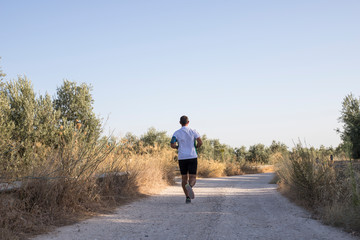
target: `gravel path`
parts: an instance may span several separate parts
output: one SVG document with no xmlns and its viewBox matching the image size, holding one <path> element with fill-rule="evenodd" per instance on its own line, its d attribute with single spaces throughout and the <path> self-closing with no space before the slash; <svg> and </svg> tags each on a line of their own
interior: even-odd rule
<svg viewBox="0 0 360 240">
<path fill-rule="evenodd" d="M 196 197 L 191 204 L 185 204 L 185 198 L 179 183 L 164 190 L 161 194 L 134 202 L 119 208 L 113 215 L 102 215 L 71 226 L 62 227 L 51 233 L 37 237 L 36 240 L 53 239 L 65 240 L 126 239 L 141 239 L 145 240 L 156 239 L 228 239 L 290 239 L 334 239 L 338 240 L 357 239 L 349 234 L 332 227 L 326 226 L 310 218 L 310 214 L 291 203 L 276 191 L 276 185 L 268 184 L 272 177 L 272 173 L 259 174 L 207 179 L 199 179 L 194 189 Z"/>
</svg>

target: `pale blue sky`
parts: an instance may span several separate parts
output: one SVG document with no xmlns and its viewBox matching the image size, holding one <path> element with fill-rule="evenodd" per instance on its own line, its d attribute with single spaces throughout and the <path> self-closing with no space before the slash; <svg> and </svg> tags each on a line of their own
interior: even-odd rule
<svg viewBox="0 0 360 240">
<path fill-rule="evenodd" d="M 128 131 L 140 136 L 150 127 L 167 131 L 170 136 L 180 126 L 178 122 L 181 115 L 186 114 L 190 119 L 190 126 L 211 138 L 216 138 L 232 147 L 247 146 L 259 143 L 270 145 L 272 140 L 280 141 L 290 146 L 299 139 L 312 146 L 337 146 L 341 139 L 334 129 L 341 126 L 339 120 L 342 98 L 351 92 L 356 96 L 360 95 L 360 0 L 319 1 L 223 0 L 183 1 L 84 1 L 34 1 L 1 0 L 0 5 L 0 65 L 10 80 L 24 74 L 33 82 L 35 91 L 42 94 L 47 92 L 53 95 L 64 79 L 91 84 L 94 88 L 95 112 L 104 118 L 109 117 L 106 129 L 115 129 L 115 134 L 122 136 Z"/>
</svg>

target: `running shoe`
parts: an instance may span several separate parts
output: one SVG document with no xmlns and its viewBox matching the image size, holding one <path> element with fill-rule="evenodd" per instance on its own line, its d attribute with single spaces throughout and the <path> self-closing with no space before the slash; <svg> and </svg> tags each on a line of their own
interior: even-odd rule
<svg viewBox="0 0 360 240">
<path fill-rule="evenodd" d="M 190 199 L 194 199 L 195 198 L 194 191 L 193 191 L 191 186 L 188 184 L 186 184 L 185 187 L 189 195 Z"/>
<path fill-rule="evenodd" d="M 190 197 L 186 197 L 186 204 L 192 203 L 191 202 L 191 201 Z"/>
</svg>

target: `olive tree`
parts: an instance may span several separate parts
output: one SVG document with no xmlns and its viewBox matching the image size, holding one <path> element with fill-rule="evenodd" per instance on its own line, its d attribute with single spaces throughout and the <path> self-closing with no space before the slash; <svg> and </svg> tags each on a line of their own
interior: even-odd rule
<svg viewBox="0 0 360 240">
<path fill-rule="evenodd" d="M 84 83 L 77 85 L 77 83 L 66 80 L 64 80 L 63 85 L 57 88 L 57 93 L 54 102 L 55 111 L 56 110 L 60 112 L 61 125 L 62 124 L 66 126 L 70 124 L 79 129 L 83 129 L 87 134 L 87 139 L 89 140 L 98 139 L 100 135 L 101 131 L 101 123 L 100 119 L 98 119 L 93 111 L 93 105 L 94 101 L 91 94 L 92 87 Z"/>
<path fill-rule="evenodd" d="M 338 131 L 341 135 L 341 137 L 352 158 L 355 159 L 360 159 L 360 98 L 358 99 L 351 94 L 348 94 L 343 100 L 342 105 L 341 116 L 339 119 L 343 124 L 343 131 L 339 130 Z"/>
<path fill-rule="evenodd" d="M 143 146 L 155 146 L 155 144 L 163 148 L 163 147 L 167 147 L 169 146 L 170 138 L 167 134 L 166 131 L 158 131 L 153 127 L 152 127 L 148 129 L 148 130 L 145 134 L 140 137 L 140 141 L 145 145 Z"/>
<path fill-rule="evenodd" d="M 246 160 L 251 162 L 268 163 L 269 161 L 269 153 L 265 145 L 261 144 L 257 144 L 249 147 L 248 153 L 246 157 Z"/>
</svg>

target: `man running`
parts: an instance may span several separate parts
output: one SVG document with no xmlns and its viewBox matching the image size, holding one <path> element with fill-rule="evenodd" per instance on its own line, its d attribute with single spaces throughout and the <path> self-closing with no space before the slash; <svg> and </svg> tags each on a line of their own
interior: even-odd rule
<svg viewBox="0 0 360 240">
<path fill-rule="evenodd" d="M 182 127 L 174 133 L 171 142 L 171 147 L 178 150 L 179 167 L 182 177 L 182 187 L 184 192 L 186 196 L 186 203 L 191 203 L 191 199 L 194 199 L 194 193 L 192 189 L 196 182 L 197 162 L 197 152 L 196 148 L 198 148 L 202 145 L 202 141 L 198 132 L 188 127 L 189 123 L 189 120 L 187 116 L 182 116 L 180 119 L 180 123 Z"/>
</svg>

